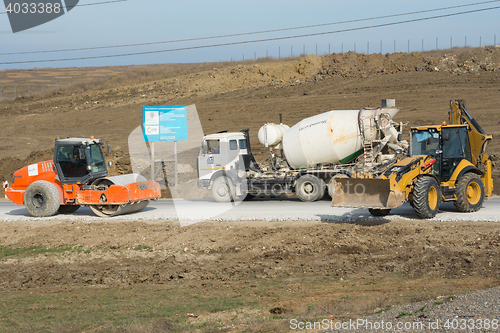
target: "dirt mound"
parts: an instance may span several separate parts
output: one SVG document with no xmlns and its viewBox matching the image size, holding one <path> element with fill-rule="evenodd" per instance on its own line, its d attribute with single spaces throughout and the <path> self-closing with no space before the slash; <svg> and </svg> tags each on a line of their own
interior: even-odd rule
<svg viewBox="0 0 500 333">
<path fill-rule="evenodd" d="M 0 244 L 14 248 L 27 248 L 38 246 L 49 248 L 64 248 L 68 243 L 80 246 L 60 253 L 3 259 L 0 289 L 20 289 L 56 286 L 89 285 L 124 286 L 143 284 L 166 284 L 175 280 L 224 281 L 253 276 L 264 278 L 286 274 L 290 276 L 303 273 L 326 274 L 338 277 L 359 274 L 370 276 L 391 273 L 397 273 L 414 279 L 425 278 L 438 278 L 488 277 L 496 279 L 500 271 L 500 263 L 497 259 L 497 252 L 500 246 L 500 227 L 490 223 L 478 222 L 423 222 L 395 221 L 367 225 L 305 222 L 240 222 L 202 223 L 186 227 L 170 222 L 81 222 L 75 221 L 53 222 L 48 221 L 41 223 L 5 222 L 0 233 Z"/>
<path fill-rule="evenodd" d="M 372 74 L 393 74 L 398 72 L 423 71 L 433 72 L 442 71 L 448 71 L 455 74 L 468 73 L 477 73 L 483 71 L 495 71 L 500 70 L 500 47 L 489 46 L 484 48 L 474 49 L 460 54 L 452 53 L 448 53 L 441 57 L 427 55 L 416 52 L 411 53 L 371 54 L 369 55 L 352 52 L 328 55 L 323 58 L 320 74 L 325 75 L 338 75 L 343 77 L 362 76 L 366 76 Z"/>
<path fill-rule="evenodd" d="M 439 60 L 439 66 L 456 74 L 465 73 L 477 73 L 485 71 L 496 71 L 500 70 L 500 46 L 490 46 L 484 48 L 472 50 L 469 52 L 458 54 L 447 54 Z"/>
</svg>

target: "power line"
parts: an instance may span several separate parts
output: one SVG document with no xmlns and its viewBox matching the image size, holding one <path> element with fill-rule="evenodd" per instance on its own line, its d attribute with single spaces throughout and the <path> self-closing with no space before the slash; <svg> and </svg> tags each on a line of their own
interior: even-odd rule
<svg viewBox="0 0 500 333">
<path fill-rule="evenodd" d="M 109 46 L 93 47 L 66 49 L 17 52 L 7 53 L 0 53 L 0 56 L 7 55 L 35 54 L 40 53 L 49 53 L 62 52 L 77 51 L 94 50 L 116 48 L 130 47 L 152 45 L 180 42 L 195 41 L 223 38 L 269 33 L 302 29 L 350 23 L 381 19 L 402 16 L 418 14 L 429 12 L 439 11 L 483 4 L 497 2 L 500 0 L 491 0 L 476 3 L 453 6 L 419 11 L 382 16 L 367 18 L 344 21 L 311 25 L 276 29 L 260 31 L 223 35 L 203 37 L 153 42 L 139 43 L 119 45 Z M 117 0 L 120 1 L 127 1 L 125 0 Z"/>
<path fill-rule="evenodd" d="M 254 43 L 289 39 L 307 37 L 330 34 L 362 30 L 396 25 L 400 24 L 416 22 L 434 19 L 454 16 L 491 10 L 500 9 L 500 5 L 495 7 L 486 8 L 461 12 L 428 17 L 381 24 L 333 31 L 306 34 L 271 38 L 256 40 L 233 42 L 207 45 L 178 48 L 172 49 L 140 52 L 122 54 L 95 56 L 60 59 L 37 60 L 9 62 L 1 62 L 0 65 L 16 64 L 35 63 L 65 61 L 85 60 L 94 59 L 109 58 L 131 56 L 170 52 L 188 50 L 226 46 L 237 45 Z"/>
<path fill-rule="evenodd" d="M 107 4 L 112 3 L 128 1 L 129 0 L 113 0 L 111 1 L 107 1 L 95 3 L 83 4 L 79 4 L 72 6 L 68 6 L 65 8 L 70 8 L 72 9 L 76 7 L 90 6 L 95 5 Z M 0 12 L 0 14 L 7 14 L 7 12 Z"/>
</svg>

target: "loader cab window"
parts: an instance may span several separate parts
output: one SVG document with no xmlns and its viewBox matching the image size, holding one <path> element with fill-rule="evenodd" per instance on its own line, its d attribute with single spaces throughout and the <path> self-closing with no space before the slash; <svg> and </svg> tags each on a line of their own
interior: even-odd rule
<svg viewBox="0 0 500 333">
<path fill-rule="evenodd" d="M 436 129 L 430 129 L 428 130 L 413 130 L 412 134 L 412 138 L 411 147 L 412 155 L 431 155 L 436 156 L 436 150 L 440 149 L 440 144 L 439 140 L 440 136 Z"/>
<path fill-rule="evenodd" d="M 443 158 L 458 158 L 462 159 L 464 158 L 471 161 L 471 152 L 466 127 L 457 127 L 453 128 L 442 128 L 443 144 Z"/>
<path fill-rule="evenodd" d="M 435 128 L 431 128 L 427 130 L 413 130 L 412 132 L 411 149 L 412 155 L 432 155 L 439 162 L 432 165 L 432 173 L 439 176 L 440 170 L 440 161 L 441 157 L 439 153 L 438 155 L 435 151 L 440 149 L 440 134 Z"/>
<path fill-rule="evenodd" d="M 442 128 L 443 154 L 441 176 L 443 181 L 449 180 L 459 163 L 464 159 L 471 161 L 471 152 L 466 127 L 449 127 L 447 128 Z"/>
<path fill-rule="evenodd" d="M 246 140 L 242 139 L 240 139 L 239 142 L 239 148 L 242 149 L 247 149 Z"/>
</svg>

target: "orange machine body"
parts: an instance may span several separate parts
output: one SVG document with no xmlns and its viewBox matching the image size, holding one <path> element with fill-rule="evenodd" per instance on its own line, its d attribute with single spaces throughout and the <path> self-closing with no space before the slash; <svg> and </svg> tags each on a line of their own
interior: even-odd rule
<svg viewBox="0 0 500 333">
<path fill-rule="evenodd" d="M 61 201 L 60 205 L 113 205 L 126 204 L 146 200 L 152 200 L 157 199 L 161 196 L 160 187 L 158 183 L 154 181 L 135 182 L 124 185 L 111 185 L 106 190 L 84 189 L 82 184 L 63 184 L 59 181 L 57 172 L 54 166 L 54 162 L 50 160 L 23 167 L 14 173 L 12 184 L 5 192 L 8 198 L 13 202 L 19 205 L 25 204 L 24 199 L 25 192 L 29 185 L 36 181 L 43 180 L 53 183 L 59 191 Z"/>
</svg>

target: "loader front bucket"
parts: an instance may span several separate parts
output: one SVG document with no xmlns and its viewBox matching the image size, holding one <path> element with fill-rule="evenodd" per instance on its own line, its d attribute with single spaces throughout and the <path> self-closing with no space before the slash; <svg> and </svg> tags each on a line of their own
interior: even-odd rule
<svg viewBox="0 0 500 333">
<path fill-rule="evenodd" d="M 398 185 L 394 180 L 388 179 L 358 178 L 335 178 L 335 189 L 331 206 L 336 207 L 370 208 L 381 209 L 391 209 L 401 206 L 404 202 L 404 194 L 400 189 Z"/>
</svg>

